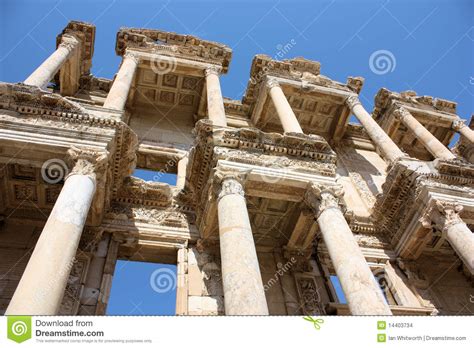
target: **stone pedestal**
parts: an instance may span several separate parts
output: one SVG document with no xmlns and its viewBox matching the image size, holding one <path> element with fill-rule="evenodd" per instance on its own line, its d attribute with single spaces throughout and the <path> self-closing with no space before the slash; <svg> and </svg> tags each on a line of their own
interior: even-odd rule
<svg viewBox="0 0 474 348">
<path fill-rule="evenodd" d="M 224 292 L 225 311 L 226 315 L 268 315 L 268 309 L 256 251 L 242 186 L 238 180 L 232 177 L 223 177 L 218 198 L 218 217 L 223 286 Z"/>
<path fill-rule="evenodd" d="M 68 36 L 64 35 L 61 43 L 53 54 L 52 54 L 29 76 L 24 82 L 25 84 L 39 87 L 40 88 L 45 89 L 50 81 L 54 78 L 55 75 L 61 68 L 70 56 L 80 45 L 79 41 L 73 36 Z"/>
<path fill-rule="evenodd" d="M 394 111 L 395 116 L 400 119 L 400 120 L 415 136 L 435 158 L 447 160 L 456 158 L 454 154 L 447 148 L 432 134 L 417 120 L 403 107 L 399 107 L 398 109 Z"/>
<path fill-rule="evenodd" d="M 76 252 L 95 191 L 96 185 L 95 163 L 103 163 L 105 157 L 92 153 L 86 153 L 84 158 L 76 153 L 72 156 L 80 156 L 74 168 L 65 181 L 62 189 L 51 213 L 46 223 L 6 312 L 7 315 L 55 315 L 59 309 L 70 271 L 75 261 Z M 91 155 L 95 157 L 91 163 Z"/>
<path fill-rule="evenodd" d="M 380 151 L 382 155 L 387 161 L 391 162 L 399 158 L 404 156 L 404 154 L 386 133 L 368 113 L 362 105 L 356 96 L 347 97 L 346 103 L 351 110 L 351 111 L 360 122 L 375 145 Z"/>
<path fill-rule="evenodd" d="M 350 310 L 351 314 L 356 315 L 392 315 L 391 311 L 365 259 L 339 206 L 339 198 L 342 194 L 342 191 L 333 189 L 322 189 L 316 186 L 312 186 L 308 191 L 306 197 L 307 201 L 314 210 L 317 217 L 317 221 L 325 244 L 328 250 L 333 265 L 340 282 Z"/>
<path fill-rule="evenodd" d="M 463 121 L 460 120 L 458 121 L 453 122 L 452 128 L 457 132 L 463 137 L 471 143 L 474 143 L 474 131 L 466 125 L 465 125 Z"/>
<path fill-rule="evenodd" d="M 268 80 L 267 85 L 268 89 L 276 110 L 278 116 L 282 125 L 284 132 L 287 133 L 293 132 L 296 133 L 303 133 L 302 129 L 286 97 L 279 84 L 277 80 Z"/>
<path fill-rule="evenodd" d="M 139 59 L 135 54 L 128 52 L 124 54 L 122 64 L 114 80 L 111 88 L 104 103 L 104 107 L 121 111 L 124 110 L 125 106 L 138 65 Z"/>
<path fill-rule="evenodd" d="M 474 274 L 474 235 L 459 215 L 463 208 L 462 206 L 454 202 L 440 201 L 436 200 L 436 201 L 431 202 L 426 214 L 422 217 L 422 222 L 425 228 L 430 228 L 433 226 L 442 232 L 445 237 L 471 274 Z"/>
</svg>

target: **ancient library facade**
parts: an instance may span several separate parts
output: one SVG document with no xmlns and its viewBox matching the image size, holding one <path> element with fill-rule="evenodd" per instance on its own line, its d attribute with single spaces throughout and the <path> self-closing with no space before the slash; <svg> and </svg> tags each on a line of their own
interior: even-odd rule
<svg viewBox="0 0 474 348">
<path fill-rule="evenodd" d="M 176 265 L 176 315 L 451 315 L 473 313 L 474 234 L 474 132 L 456 112 L 456 103 L 439 97 L 421 96 L 412 91 L 392 91 L 382 87 L 374 97 L 374 110 L 365 109 L 359 97 L 365 79 L 350 76 L 342 83 L 320 74 L 320 63 L 300 57 L 281 61 L 262 54 L 252 59 L 247 88 L 241 101 L 223 97 L 219 78 L 228 71 L 233 51 L 227 45 L 188 35 L 151 29 L 121 28 L 116 35 L 115 51 L 122 58 L 113 80 L 91 75 L 96 27 L 90 24 L 72 20 L 56 38 L 56 50 L 21 83 L 0 83 L 0 219 L 0 314 L 105 315 L 117 260 L 133 260 Z M 138 169 L 156 172 L 157 180 L 144 181 L 133 174 Z M 161 173 L 176 173 L 175 186 L 158 180 Z M 343 290 L 344 302 L 336 292 L 334 277 Z M 460 139 L 450 149 L 449 145 L 457 133 Z"/>
</svg>

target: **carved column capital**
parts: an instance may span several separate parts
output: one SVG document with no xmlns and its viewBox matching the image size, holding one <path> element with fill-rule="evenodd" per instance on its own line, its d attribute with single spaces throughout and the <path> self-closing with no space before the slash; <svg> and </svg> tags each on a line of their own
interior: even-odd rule
<svg viewBox="0 0 474 348">
<path fill-rule="evenodd" d="M 75 36 L 71 35 L 63 35 L 61 39 L 61 42 L 58 47 L 66 48 L 69 52 L 71 52 L 79 46 L 79 41 Z"/>
<path fill-rule="evenodd" d="M 398 107 L 398 108 L 394 110 L 393 114 L 397 120 L 404 121 L 404 119 L 408 118 L 408 117 L 412 116 L 410 112 L 404 108 L 402 107 Z"/>
<path fill-rule="evenodd" d="M 268 89 L 270 89 L 274 87 L 280 87 L 280 85 L 277 79 L 273 78 L 267 78 L 266 85 Z"/>
<path fill-rule="evenodd" d="M 430 228 L 434 227 L 443 232 L 449 227 L 463 222 L 460 216 L 460 212 L 463 210 L 463 206 L 458 203 L 453 201 L 448 201 L 434 200 L 430 202 L 430 203 L 428 208 L 420 220 L 420 221 L 425 228 Z"/>
<path fill-rule="evenodd" d="M 135 53 L 127 50 L 123 56 L 123 59 L 129 59 L 133 60 L 136 64 L 139 64 L 140 59 L 138 55 Z"/>
<path fill-rule="evenodd" d="M 108 160 L 108 153 L 105 151 L 100 151 L 89 149 L 84 148 L 80 148 L 73 146 L 68 150 L 68 154 L 69 160 L 72 164 L 72 169 L 67 177 L 74 175 L 85 175 L 90 176 L 95 178 L 100 175 L 105 168 Z"/>
<path fill-rule="evenodd" d="M 205 70 L 205 75 L 206 77 L 212 74 L 218 76 L 220 76 L 221 72 L 222 72 L 222 68 L 218 66 L 214 65 L 210 65 L 212 66 L 208 66 Z"/>
<path fill-rule="evenodd" d="M 245 193 L 243 187 L 246 177 L 247 172 L 229 171 L 217 169 L 214 175 L 214 178 L 216 185 L 217 200 L 219 200 L 223 197 L 230 194 L 236 194 L 245 197 Z"/>
<path fill-rule="evenodd" d="M 357 105 L 361 105 L 361 103 L 357 95 L 350 95 L 350 96 L 346 98 L 345 103 L 350 109 L 352 109 Z"/>
<path fill-rule="evenodd" d="M 332 186 L 322 186 L 318 184 L 314 183 L 309 183 L 309 187 L 306 191 L 304 199 L 308 205 L 313 211 L 317 219 L 326 209 L 335 208 L 341 210 L 343 206 L 342 199 L 344 192 L 342 186 L 338 185 Z"/>
<path fill-rule="evenodd" d="M 452 125 L 452 129 L 457 132 L 459 132 L 462 128 L 466 127 L 466 124 L 463 122 L 465 121 L 460 119 L 458 120 L 453 121 Z"/>
</svg>

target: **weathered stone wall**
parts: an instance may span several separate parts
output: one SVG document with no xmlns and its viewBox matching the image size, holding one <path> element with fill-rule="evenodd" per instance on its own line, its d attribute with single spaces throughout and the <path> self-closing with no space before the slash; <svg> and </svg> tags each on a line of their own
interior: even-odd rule
<svg viewBox="0 0 474 348">
<path fill-rule="evenodd" d="M 224 297 L 222 285 L 222 279 L 220 261 L 218 257 L 210 252 L 200 251 L 195 247 L 187 248 L 187 276 L 188 282 L 187 286 L 188 300 L 188 315 L 224 315 Z"/>
<path fill-rule="evenodd" d="M 474 293 L 472 281 L 465 276 L 460 268 L 461 263 L 455 254 L 450 254 L 432 253 L 426 252 L 419 257 L 416 261 L 417 269 L 412 273 L 420 279 L 411 279 L 426 306 L 431 304 L 438 310 L 439 314 L 450 315 L 472 315 L 474 312 Z"/>
<path fill-rule="evenodd" d="M 4 314 L 27 264 L 34 247 L 40 234 L 41 229 L 34 226 L 14 223 L 5 221 L 0 229 L 0 314 Z"/>
</svg>

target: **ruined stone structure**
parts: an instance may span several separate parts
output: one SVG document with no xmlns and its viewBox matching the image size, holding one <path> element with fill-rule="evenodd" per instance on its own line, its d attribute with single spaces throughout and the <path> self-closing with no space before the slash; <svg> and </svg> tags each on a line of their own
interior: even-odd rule
<svg viewBox="0 0 474 348">
<path fill-rule="evenodd" d="M 202 315 L 391 314 L 402 315 L 469 314 L 474 312 L 472 275 L 474 271 L 474 132 L 456 115 L 456 103 L 408 91 L 399 93 L 382 88 L 376 96 L 372 115 L 365 110 L 358 98 L 364 79 L 350 76 L 343 84 L 320 74 L 320 63 L 301 58 L 278 61 L 261 54 L 252 60 L 249 83 L 241 101 L 222 97 L 219 76 L 228 72 L 232 52 L 226 45 L 159 30 L 121 28 L 116 37 L 116 53 L 123 58 L 113 81 L 91 75 L 95 27 L 87 23 L 71 22 L 57 38 L 57 50 L 22 83 L 0 83 L 1 228 L 0 233 L 0 312 L 10 314 L 105 314 L 117 258 L 177 265 L 177 315 Z M 147 182 L 132 175 L 135 168 L 178 174 L 175 186 L 156 181 Z M 348 303 L 338 300 L 330 276 L 338 277 Z M 452 150 L 447 147 L 457 132 L 461 137 Z"/>
</svg>

